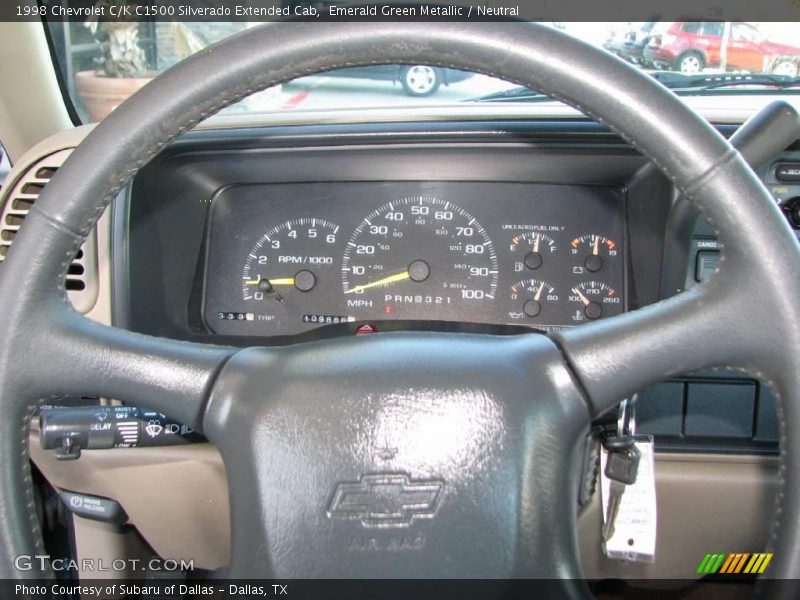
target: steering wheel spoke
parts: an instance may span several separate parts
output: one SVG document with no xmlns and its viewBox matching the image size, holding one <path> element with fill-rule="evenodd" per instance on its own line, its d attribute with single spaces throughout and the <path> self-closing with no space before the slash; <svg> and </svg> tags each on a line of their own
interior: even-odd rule
<svg viewBox="0 0 800 600">
<path fill-rule="evenodd" d="M 180 422 L 202 431 L 203 412 L 213 381 L 229 356 L 233 354 L 233 349 L 150 337 L 97 323 L 70 310 L 60 310 L 52 320 L 45 337 L 36 341 L 38 346 L 35 352 L 37 359 L 48 365 L 48 377 L 30 382 L 28 392 L 41 397 L 60 395 L 93 395 L 117 399 L 164 413 Z"/>
<path fill-rule="evenodd" d="M 757 346 L 748 330 L 737 323 L 741 309 L 736 303 L 734 281 L 731 273 L 717 273 L 714 278 L 683 293 L 654 305 L 641 308 L 623 316 L 557 332 L 552 335 L 560 346 L 577 379 L 581 382 L 595 415 L 599 415 L 633 394 L 664 379 L 697 370 L 723 368 L 756 371 L 755 362 L 763 362 L 765 348 Z M 723 335 L 726 343 L 718 344 Z"/>
</svg>

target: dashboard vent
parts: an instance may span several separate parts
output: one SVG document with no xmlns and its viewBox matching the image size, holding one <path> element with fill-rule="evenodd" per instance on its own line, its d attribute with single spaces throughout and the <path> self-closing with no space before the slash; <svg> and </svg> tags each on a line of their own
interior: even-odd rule
<svg viewBox="0 0 800 600">
<path fill-rule="evenodd" d="M 9 176 L 8 185 L 0 195 L 0 268 L 14 239 L 22 226 L 30 210 L 47 184 L 71 153 L 71 149 L 65 149 L 40 159 L 28 167 L 27 171 L 17 174 L 13 173 Z M 66 282 L 66 288 L 70 299 L 77 310 L 84 313 L 88 312 L 95 304 L 98 290 L 97 279 L 97 244 L 96 235 L 93 231 L 73 260 L 69 267 Z"/>
</svg>

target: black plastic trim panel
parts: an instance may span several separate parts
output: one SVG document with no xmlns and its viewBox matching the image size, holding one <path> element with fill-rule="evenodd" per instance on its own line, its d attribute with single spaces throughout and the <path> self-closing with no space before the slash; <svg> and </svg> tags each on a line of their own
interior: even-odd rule
<svg viewBox="0 0 800 600">
<path fill-rule="evenodd" d="M 675 452 L 716 452 L 736 454 L 776 454 L 778 450 L 778 426 L 775 400 L 768 387 L 759 381 L 715 373 L 702 373 L 661 383 L 640 392 L 637 408 L 637 433 L 654 435 L 657 450 Z"/>
<path fill-rule="evenodd" d="M 521 123 L 516 122 L 393 124 L 363 126 L 347 125 L 220 131 L 196 131 L 185 135 L 140 172 L 134 182 L 129 200 L 118 205 L 115 232 L 115 254 L 127 254 L 130 268 L 117 271 L 118 276 L 129 276 L 129 283 L 115 286 L 115 324 L 146 333 L 187 339 L 211 341 L 192 328 L 187 309 L 198 271 L 198 257 L 210 199 L 218 189 L 233 183 L 324 182 L 345 181 L 492 181 L 594 185 L 618 188 L 626 195 L 626 184 L 647 162 L 628 146 L 593 122 Z M 659 199 L 632 194 L 642 202 L 657 203 Z M 662 197 L 661 213 L 667 214 L 668 198 Z M 652 222 L 652 213 L 638 213 Z M 644 302 L 657 301 L 653 292 Z"/>
</svg>

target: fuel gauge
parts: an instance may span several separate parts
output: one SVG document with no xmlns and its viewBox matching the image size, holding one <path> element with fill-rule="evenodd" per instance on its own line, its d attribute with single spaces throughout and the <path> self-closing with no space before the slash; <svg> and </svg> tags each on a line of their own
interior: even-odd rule
<svg viewBox="0 0 800 600">
<path fill-rule="evenodd" d="M 608 260 L 618 256 L 617 245 L 615 241 L 607 237 L 597 234 L 586 234 L 572 240 L 570 244 L 571 248 L 571 255 L 578 261 L 578 265 L 574 271 L 580 273 L 584 269 L 592 273 L 601 271 Z"/>
<path fill-rule="evenodd" d="M 549 303 L 557 303 L 559 298 L 554 287 L 545 281 L 536 279 L 525 279 L 515 283 L 510 287 L 509 291 L 512 302 L 512 307 L 508 314 L 510 318 L 514 320 L 537 317 Z"/>
<path fill-rule="evenodd" d="M 515 271 L 519 272 L 525 269 L 535 270 L 541 267 L 544 263 L 546 258 L 556 252 L 556 244 L 552 238 L 544 234 L 537 232 L 526 232 L 514 236 L 511 241 L 510 251 L 516 255 L 515 266 Z"/>
</svg>

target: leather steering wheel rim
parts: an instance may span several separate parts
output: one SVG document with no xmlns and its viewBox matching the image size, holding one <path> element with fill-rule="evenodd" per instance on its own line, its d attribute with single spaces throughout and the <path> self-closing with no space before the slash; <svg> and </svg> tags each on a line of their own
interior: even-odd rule
<svg viewBox="0 0 800 600">
<path fill-rule="evenodd" d="M 796 493 L 800 471 L 800 375 L 793 354 L 800 344 L 800 247 L 767 191 L 738 153 L 705 121 L 654 80 L 610 55 L 544 26 L 519 23 L 291 23 L 256 27 L 197 54 L 158 77 L 117 109 L 86 138 L 52 180 L 31 211 L 0 272 L 0 385 L 0 487 L 7 492 L 0 497 L 0 577 L 42 576 L 38 571 L 14 572 L 13 555 L 42 553 L 41 533 L 34 514 L 26 445 L 30 416 L 40 400 L 66 394 L 94 393 L 148 406 L 213 435 L 223 413 L 237 411 L 230 389 L 249 361 L 276 368 L 305 361 L 303 348 L 265 354 L 152 338 L 93 323 L 75 312 L 65 297 L 64 282 L 68 264 L 108 204 L 138 170 L 172 140 L 218 110 L 266 87 L 324 70 L 383 63 L 427 64 L 473 71 L 531 87 L 571 105 L 613 129 L 660 168 L 715 227 L 723 247 L 718 271 L 707 281 L 669 300 L 617 317 L 553 334 L 543 342 L 508 341 L 505 346 L 466 335 L 454 346 L 464 361 L 470 362 L 468 344 L 488 343 L 501 354 L 511 345 L 529 361 L 542 360 L 554 396 L 571 397 L 557 407 L 565 413 L 583 408 L 582 425 L 626 396 L 664 378 L 700 368 L 742 369 L 768 383 L 778 399 L 780 427 L 780 484 L 770 546 L 775 555 L 768 576 L 786 580 L 800 573 L 800 494 Z M 375 342 L 417 351 L 427 344 L 451 344 L 443 337 L 408 336 Z M 574 530 L 564 537 L 564 553 L 575 553 Z M 581 573 L 571 564 L 552 576 L 573 577 Z M 351 341 L 339 343 L 342 350 L 352 350 Z"/>
</svg>

